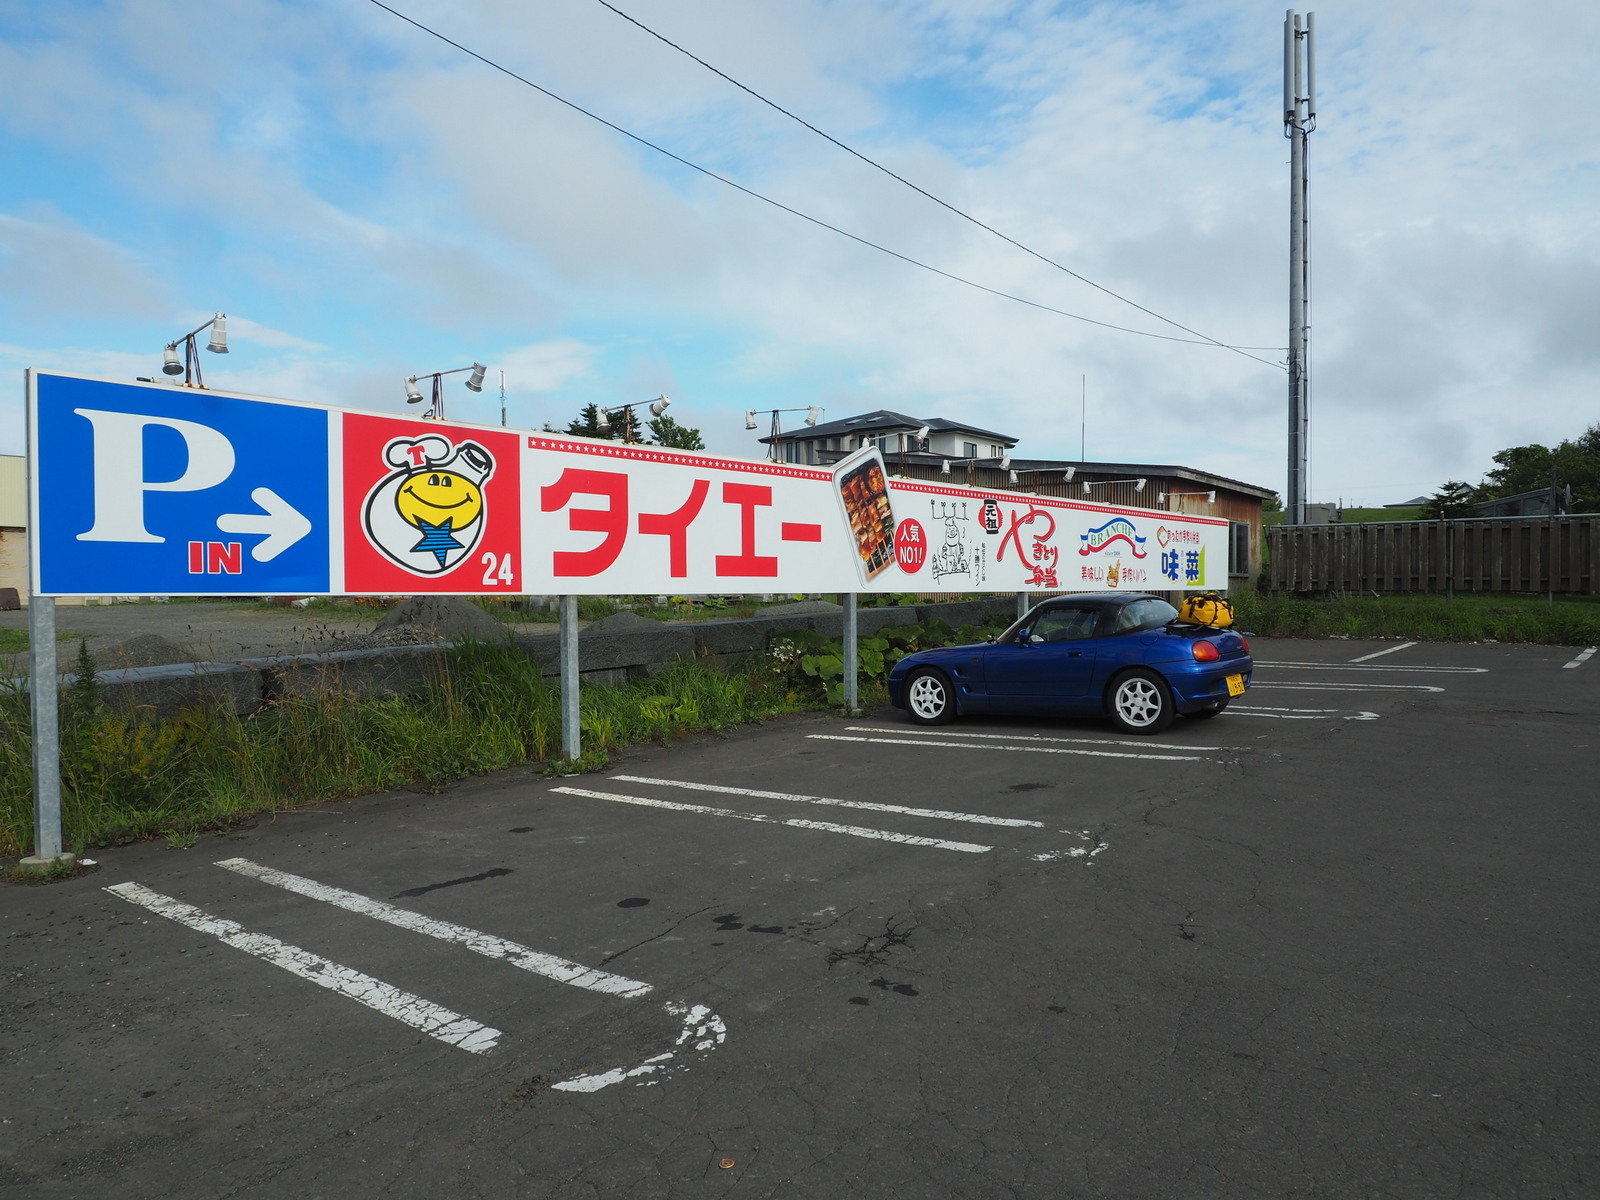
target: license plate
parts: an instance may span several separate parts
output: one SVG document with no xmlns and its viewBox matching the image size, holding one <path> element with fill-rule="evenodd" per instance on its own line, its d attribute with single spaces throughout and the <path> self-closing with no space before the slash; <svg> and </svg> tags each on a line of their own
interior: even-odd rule
<svg viewBox="0 0 1600 1200">
<path fill-rule="evenodd" d="M 1242 674 L 1234 674 L 1226 677 L 1225 682 L 1230 696 L 1238 696 L 1244 694 L 1246 687 Z"/>
</svg>

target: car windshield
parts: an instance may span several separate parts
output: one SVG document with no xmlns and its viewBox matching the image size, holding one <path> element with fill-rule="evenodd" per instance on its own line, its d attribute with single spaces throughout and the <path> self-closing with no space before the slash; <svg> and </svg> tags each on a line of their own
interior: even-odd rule
<svg viewBox="0 0 1600 1200">
<path fill-rule="evenodd" d="M 1094 636 L 1099 615 L 1097 609 L 1086 607 L 1058 607 L 1048 609 L 1039 614 L 1029 631 L 1033 638 L 1049 642 L 1080 640 Z"/>
<path fill-rule="evenodd" d="M 1122 633 L 1160 628 L 1179 618 L 1177 610 L 1165 601 L 1152 597 L 1133 601 L 1125 606 L 1118 614 L 1113 633 Z"/>
</svg>

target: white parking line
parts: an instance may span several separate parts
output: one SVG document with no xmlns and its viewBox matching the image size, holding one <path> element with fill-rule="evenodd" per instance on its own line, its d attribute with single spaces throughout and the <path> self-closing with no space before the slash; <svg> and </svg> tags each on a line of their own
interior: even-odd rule
<svg viewBox="0 0 1600 1200">
<path fill-rule="evenodd" d="M 1368 661 L 1375 658 L 1390 654 L 1415 646 L 1417 642 L 1412 641 L 1402 643 L 1398 645 L 1350 660 L 1351 664 L 1356 664 Z"/>
<path fill-rule="evenodd" d="M 622 774 L 609 777 L 612 782 L 637 783 L 756 798 L 824 805 L 956 821 L 1010 827 L 1042 827 L 1043 823 L 1039 821 L 912 807 L 865 801 L 850 801 L 819 796 L 760 790 Z"/>
<path fill-rule="evenodd" d="M 1374 720 L 1380 718 L 1378 713 L 1367 711 L 1360 711 L 1350 715 L 1339 716 L 1343 710 L 1335 709 L 1295 709 L 1260 707 L 1244 707 L 1233 704 L 1228 710 L 1231 714 L 1254 717 L 1300 720 Z"/>
<path fill-rule="evenodd" d="M 1489 669 L 1478 667 L 1438 666 L 1411 666 L 1391 664 L 1372 664 L 1368 665 L 1315 663 L 1282 661 L 1265 661 L 1257 659 L 1254 663 L 1255 667 L 1277 667 L 1310 670 L 1395 672 L 1410 673 L 1487 673 Z"/>
<path fill-rule="evenodd" d="M 1011 744 L 1003 744 L 935 739 L 919 741 L 913 738 L 857 737 L 810 734 L 807 739 L 817 740 L 980 750 L 994 750 L 1131 759 L 1167 761 L 1207 761 L 1202 755 L 1151 754 L 1073 749 L 1063 747 Z"/>
<path fill-rule="evenodd" d="M 248 932 L 235 922 L 211 916 L 201 910 L 132 882 L 106 887 L 105 891 L 245 952 L 404 1023 L 443 1042 L 480 1055 L 494 1049 L 501 1032 L 393 986 L 268 935 Z"/>
<path fill-rule="evenodd" d="M 651 985 L 572 962 L 480 931 L 399 908 L 385 902 L 270 868 L 239 857 L 217 862 L 218 866 L 332 905 L 467 948 L 553 980 L 594 991 L 628 997 L 641 996 L 653 990 Z"/>
<path fill-rule="evenodd" d="M 1109 843 L 1098 837 L 1090 830 L 1076 830 L 1064 829 L 1059 832 L 1066 834 L 1074 834 L 1080 843 L 1067 848 L 1031 854 L 1032 861 L 1049 862 L 1070 859 L 1081 860 L 1084 866 L 1093 866 L 1093 859 L 1109 848 Z"/>
<path fill-rule="evenodd" d="M 938 737 L 951 737 L 1014 741 L 1035 741 L 1075 745 L 1112 745 L 1180 751 L 1219 751 L 1237 749 L 1233 747 L 1199 746 L 1188 744 L 1168 744 L 1152 742 L 1147 740 L 1107 739 L 1076 737 L 1069 738 L 1025 733 L 987 734 L 964 730 L 940 729 L 923 729 L 900 727 L 852 727 L 845 727 L 848 732 Z"/>
<path fill-rule="evenodd" d="M 561 786 L 550 789 L 551 792 L 613 801 L 674 811 L 697 813 L 841 834 L 902 844 L 973 853 L 983 853 L 992 850 L 992 846 L 929 838 L 883 830 L 812 821 L 796 818 L 778 818 L 735 810 L 687 804 L 634 796 Z"/>
<path fill-rule="evenodd" d="M 1324 684 L 1293 682 L 1270 682 L 1252 681 L 1251 690 L 1270 689 L 1334 691 L 1346 691 L 1353 692 L 1407 690 L 1435 693 L 1441 693 L 1445 691 L 1443 687 L 1428 685 L 1405 685 L 1352 683 L 1338 684 L 1334 683 Z"/>
<path fill-rule="evenodd" d="M 1596 653 L 1597 647 L 1591 647 L 1586 649 L 1579 654 L 1571 661 L 1565 664 L 1563 669 L 1574 669 L 1579 667 Z"/>
<path fill-rule="evenodd" d="M 690 1039 L 695 1039 L 692 1050 L 703 1052 L 722 1044 L 726 1037 L 726 1026 L 719 1016 L 704 1006 L 689 1006 L 669 1003 L 666 1008 L 669 1013 L 683 1018 L 683 1025 L 673 1049 L 645 1060 L 639 1066 L 614 1068 L 608 1071 L 580 1076 L 551 1085 L 554 1091 L 593 1092 L 628 1079 L 652 1075 L 667 1068 Z M 656 1081 L 643 1080 L 645 1086 Z"/>
</svg>

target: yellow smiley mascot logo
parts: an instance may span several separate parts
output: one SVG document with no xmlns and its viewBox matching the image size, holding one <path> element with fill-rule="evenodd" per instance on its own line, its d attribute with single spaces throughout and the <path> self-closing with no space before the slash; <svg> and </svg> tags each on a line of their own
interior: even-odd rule
<svg viewBox="0 0 1600 1200">
<path fill-rule="evenodd" d="M 394 439 L 384 447 L 384 462 L 396 469 L 380 481 L 369 494 L 364 511 L 364 527 L 373 546 L 402 568 L 420 575 L 439 575 L 452 569 L 471 553 L 481 536 L 486 520 L 485 484 L 494 471 L 494 459 L 487 449 L 472 440 L 456 445 L 441 436 L 429 435 L 415 439 Z"/>
</svg>

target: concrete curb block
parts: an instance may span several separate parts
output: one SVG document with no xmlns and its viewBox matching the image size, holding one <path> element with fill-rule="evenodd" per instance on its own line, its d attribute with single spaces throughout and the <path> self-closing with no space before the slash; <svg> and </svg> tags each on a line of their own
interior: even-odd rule
<svg viewBox="0 0 1600 1200">
<path fill-rule="evenodd" d="M 218 703 L 240 717 L 252 714 L 271 702 L 331 690 L 360 695 L 396 695 L 418 690 L 441 670 L 449 644 L 426 644 L 251 658 L 236 663 L 200 662 L 98 671 L 102 702 L 113 709 L 142 710 L 167 719 L 196 704 Z M 805 629 L 835 639 L 842 634 L 843 613 L 827 611 L 743 619 L 730 619 L 656 629 L 592 630 L 579 633 L 580 680 L 590 685 L 617 685 L 662 671 L 683 658 L 700 657 L 725 668 L 766 650 L 773 635 Z M 858 630 L 867 637 L 891 625 L 920 623 L 936 618 L 956 627 L 1015 614 L 1015 598 L 1006 594 L 984 600 L 858 610 Z M 559 639 L 544 635 L 515 637 L 513 644 L 547 676 L 559 675 Z M 75 673 L 58 676 L 58 686 L 66 690 L 76 679 Z M 27 691 L 27 678 L 12 683 Z"/>
</svg>

